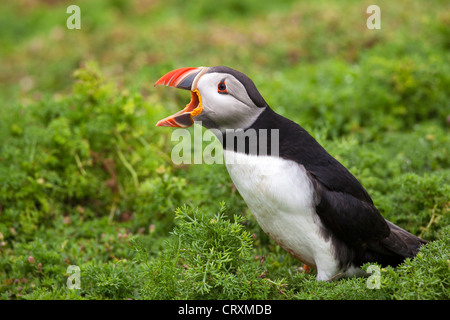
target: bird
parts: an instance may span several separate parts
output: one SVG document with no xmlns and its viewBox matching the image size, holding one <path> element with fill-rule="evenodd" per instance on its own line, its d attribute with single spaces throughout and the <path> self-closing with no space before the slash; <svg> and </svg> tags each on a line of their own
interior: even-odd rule
<svg viewBox="0 0 450 320">
<path fill-rule="evenodd" d="M 198 123 L 212 131 L 222 144 L 226 168 L 233 183 L 262 230 L 277 244 L 302 263 L 317 270 L 316 279 L 320 281 L 369 275 L 361 267 L 367 263 L 376 263 L 382 266 L 398 266 L 407 258 L 415 258 L 421 246 L 429 243 L 382 217 L 369 194 L 353 174 L 330 154 L 299 124 L 277 113 L 268 105 L 252 80 L 244 73 L 225 66 L 180 68 L 166 73 L 153 86 L 167 86 L 191 91 L 191 100 L 184 109 L 157 122 L 156 126 L 186 128 Z"/>
</svg>

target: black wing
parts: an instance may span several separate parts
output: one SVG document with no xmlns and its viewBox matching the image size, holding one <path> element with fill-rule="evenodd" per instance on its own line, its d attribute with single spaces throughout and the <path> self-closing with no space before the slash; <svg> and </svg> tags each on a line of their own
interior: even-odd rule
<svg viewBox="0 0 450 320">
<path fill-rule="evenodd" d="M 375 206 L 367 192 L 355 177 L 342 165 L 328 154 L 323 148 L 317 148 L 318 143 L 315 148 L 317 161 L 304 165 L 308 171 L 315 189 L 316 201 L 316 212 L 327 229 L 339 239 L 355 250 L 354 262 L 361 265 L 367 262 L 378 262 L 384 265 L 391 265 L 395 266 L 402 262 L 407 257 L 411 258 L 415 256 L 422 245 L 428 242 L 415 236 L 383 218 Z"/>
<path fill-rule="evenodd" d="M 313 172 L 311 172 L 313 184 L 315 188 L 316 201 L 316 212 L 320 218 L 325 227 L 341 240 L 351 247 L 364 250 L 370 242 L 378 241 L 390 235 L 390 229 L 386 221 L 372 203 L 359 199 L 351 194 L 344 192 L 331 190 L 325 185 L 315 178 Z"/>
<path fill-rule="evenodd" d="M 304 166 L 309 173 L 315 188 L 316 204 L 316 211 L 326 228 L 351 247 L 357 247 L 364 248 L 368 242 L 379 240 L 388 237 L 390 229 L 386 221 L 375 207 L 372 200 L 367 192 L 355 177 L 341 164 L 335 159 L 305 130 L 297 124 L 277 114 L 272 111 L 270 124 L 274 128 L 280 128 L 279 138 L 280 142 L 279 156 L 296 162 Z"/>
<path fill-rule="evenodd" d="M 316 211 L 327 230 L 348 246 L 356 250 L 356 262 L 371 262 L 375 261 L 385 264 L 395 264 L 402 261 L 404 257 L 410 257 L 415 255 L 422 244 L 426 242 L 384 219 L 374 205 L 370 196 L 357 179 L 340 163 L 329 154 L 309 133 L 296 123 L 275 113 L 268 107 L 251 127 L 255 129 L 269 129 L 269 139 L 272 139 L 270 135 L 270 129 L 279 129 L 279 157 L 294 161 L 305 167 L 309 174 L 315 190 Z"/>
</svg>

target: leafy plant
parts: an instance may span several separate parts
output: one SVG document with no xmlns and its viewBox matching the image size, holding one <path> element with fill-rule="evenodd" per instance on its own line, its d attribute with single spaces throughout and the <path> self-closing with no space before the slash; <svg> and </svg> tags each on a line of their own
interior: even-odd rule
<svg viewBox="0 0 450 320">
<path fill-rule="evenodd" d="M 162 299 L 266 299 L 283 286 L 283 282 L 275 282 L 265 277 L 264 270 L 254 261 L 252 241 L 251 235 L 244 229 L 242 216 L 234 216 L 234 222 L 224 218 L 225 207 L 223 202 L 218 212 L 215 216 L 185 207 L 177 209 L 176 214 L 177 223 L 172 233 L 172 239 L 168 242 L 166 250 L 159 259 L 150 263 L 144 277 L 146 281 L 142 290 L 143 298 Z M 139 255 L 142 255 L 143 247 L 136 247 Z"/>
</svg>

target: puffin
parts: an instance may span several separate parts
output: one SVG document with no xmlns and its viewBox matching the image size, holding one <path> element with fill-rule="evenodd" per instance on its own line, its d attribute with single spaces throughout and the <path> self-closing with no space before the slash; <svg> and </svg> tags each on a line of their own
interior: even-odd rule
<svg viewBox="0 0 450 320">
<path fill-rule="evenodd" d="M 161 77 L 153 86 L 167 86 L 191 91 L 191 100 L 184 109 L 157 122 L 156 126 L 187 128 L 197 123 L 211 130 L 222 144 L 225 165 L 233 183 L 262 230 L 277 244 L 302 263 L 317 270 L 316 279 L 325 281 L 348 277 L 369 275 L 360 267 L 367 263 L 377 263 L 383 267 L 400 265 L 406 258 L 414 258 L 426 241 L 412 234 L 382 217 L 368 193 L 354 175 L 332 156 L 301 126 L 277 113 L 269 106 L 250 78 L 243 73 L 225 66 L 193 67 L 176 69 Z"/>
</svg>

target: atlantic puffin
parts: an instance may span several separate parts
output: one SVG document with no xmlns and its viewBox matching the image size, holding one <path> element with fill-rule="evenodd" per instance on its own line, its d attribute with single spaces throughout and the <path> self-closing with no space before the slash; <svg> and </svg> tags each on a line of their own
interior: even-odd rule
<svg viewBox="0 0 450 320">
<path fill-rule="evenodd" d="M 396 266 L 408 258 L 413 258 L 427 241 L 412 234 L 383 218 L 368 193 L 357 179 L 339 162 L 334 158 L 300 125 L 278 114 L 270 108 L 250 78 L 239 71 L 223 66 L 183 68 L 174 70 L 161 77 L 155 84 L 191 90 L 191 101 L 184 109 L 158 122 L 155 126 L 188 127 L 197 122 L 214 132 L 223 146 L 225 164 L 232 181 L 263 231 L 292 256 L 317 270 L 317 281 L 367 275 L 360 267 L 366 263 L 377 263 L 383 266 Z M 244 147 L 239 148 L 240 143 L 229 143 L 231 139 L 236 140 L 236 130 L 256 134 L 257 139 L 248 139 L 244 136 Z"/>
</svg>

